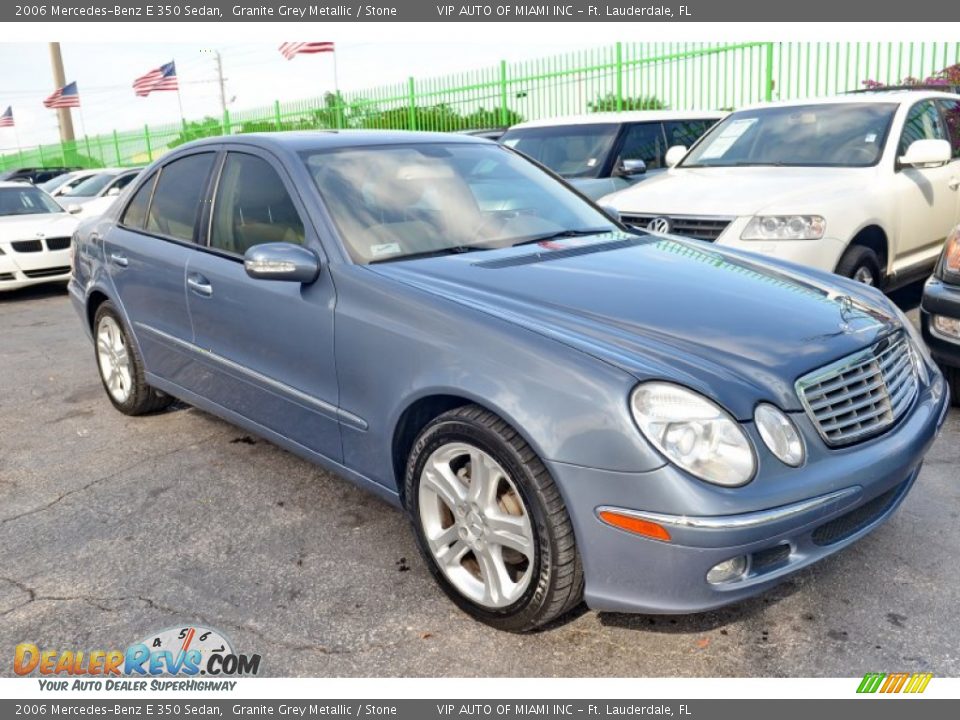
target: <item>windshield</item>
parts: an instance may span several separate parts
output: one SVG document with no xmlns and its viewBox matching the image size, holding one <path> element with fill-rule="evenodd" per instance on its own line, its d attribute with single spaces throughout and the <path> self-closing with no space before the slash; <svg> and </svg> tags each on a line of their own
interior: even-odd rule
<svg viewBox="0 0 960 720">
<path fill-rule="evenodd" d="M 79 184 L 63 193 L 63 197 L 93 197 L 97 195 L 113 181 L 118 176 L 114 173 L 99 173 L 90 177 Z"/>
<path fill-rule="evenodd" d="M 434 143 L 351 148 L 303 153 L 303 158 L 355 262 L 364 263 L 403 259 L 412 256 L 499 248 L 565 234 L 588 234 L 608 232 L 617 229 L 610 219 L 565 186 L 518 155 L 494 144 Z"/>
<path fill-rule="evenodd" d="M 50 194 L 62 186 L 72 181 L 77 177 L 75 173 L 69 173 L 69 172 L 57 176 L 49 180 L 36 186 Z"/>
<path fill-rule="evenodd" d="M 619 129 L 618 123 L 521 128 L 510 130 L 501 138 L 501 143 L 534 159 L 562 176 L 570 178 L 581 178 L 598 177 L 611 150 Z"/>
<path fill-rule="evenodd" d="M 783 107 L 770 107 L 733 113 L 712 129 L 681 163 L 681 167 L 791 166 L 838 167 L 865 167 L 874 165 L 879 161 L 897 104 L 891 103 L 833 103 Z"/>
<path fill-rule="evenodd" d="M 50 196 L 38 188 L 24 184 L 23 188 L 0 188 L 0 216 L 12 216 L 60 213 L 64 212 L 63 208 L 56 203 Z"/>
</svg>

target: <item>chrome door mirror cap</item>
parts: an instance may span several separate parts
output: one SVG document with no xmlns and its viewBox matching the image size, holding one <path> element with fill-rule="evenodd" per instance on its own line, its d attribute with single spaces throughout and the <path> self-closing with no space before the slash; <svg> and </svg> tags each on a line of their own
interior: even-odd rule
<svg viewBox="0 0 960 720">
<path fill-rule="evenodd" d="M 314 251 L 296 244 L 278 242 L 261 244 L 250 247 L 244 255 L 244 266 L 247 273 L 251 278 L 265 280 L 275 280 L 296 282 L 307 284 L 314 282 L 320 274 L 321 260 Z"/>
<path fill-rule="evenodd" d="M 621 176 L 628 177 L 644 174 L 647 172 L 647 166 L 644 160 L 640 159 L 626 159 L 622 161 L 619 173 Z"/>
</svg>

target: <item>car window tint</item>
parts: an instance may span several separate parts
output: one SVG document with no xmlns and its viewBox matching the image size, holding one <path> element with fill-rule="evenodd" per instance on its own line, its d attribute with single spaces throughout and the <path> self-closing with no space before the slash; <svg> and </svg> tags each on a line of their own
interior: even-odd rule
<svg viewBox="0 0 960 720">
<path fill-rule="evenodd" d="M 137 191 L 125 210 L 121 222 L 125 226 L 136 229 L 142 229 L 144 225 L 153 187 L 158 174 L 154 173 Z"/>
<path fill-rule="evenodd" d="M 926 100 L 918 103 L 910 109 L 904 126 L 898 151 L 899 156 L 904 155 L 911 144 L 915 141 L 923 139 L 947 139 L 937 107 L 932 100 Z"/>
<path fill-rule="evenodd" d="M 621 160 L 643 160 L 649 170 L 663 167 L 663 157 L 665 153 L 663 131 L 661 123 L 656 123 L 641 123 L 631 126 L 626 132 L 624 141 L 620 156 Z"/>
<path fill-rule="evenodd" d="M 109 191 L 115 188 L 118 190 L 122 190 L 136 178 L 138 174 L 135 173 L 120 177 L 117 181 L 110 186 Z"/>
<path fill-rule="evenodd" d="M 960 100 L 941 100 L 940 105 L 946 127 L 947 134 L 952 146 L 952 156 L 955 158 L 960 158 Z"/>
<path fill-rule="evenodd" d="M 694 120 L 668 121 L 663 124 L 666 138 L 666 148 L 680 145 L 689 148 L 716 122 L 715 120 L 695 119 Z"/>
<path fill-rule="evenodd" d="M 303 244 L 305 235 L 303 223 L 276 170 L 266 161 L 256 156 L 239 153 L 229 153 L 218 184 L 210 242 L 210 246 L 242 256 L 250 246 L 272 242 L 284 242 Z"/>
<path fill-rule="evenodd" d="M 193 241 L 194 229 L 208 176 L 213 163 L 214 153 L 202 153 L 175 160 L 161 169 L 157 185 L 149 211 L 146 228 L 150 231 L 185 241 Z"/>
</svg>

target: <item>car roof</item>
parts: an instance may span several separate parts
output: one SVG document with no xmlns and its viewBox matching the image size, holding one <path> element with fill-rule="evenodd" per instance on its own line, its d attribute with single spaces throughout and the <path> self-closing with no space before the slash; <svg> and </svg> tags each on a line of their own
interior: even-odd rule
<svg viewBox="0 0 960 720">
<path fill-rule="evenodd" d="M 17 188 L 22 189 L 26 187 L 38 187 L 31 183 L 27 182 L 12 180 L 7 181 L 0 181 L 0 189 L 5 188 Z"/>
<path fill-rule="evenodd" d="M 653 110 L 640 110 L 638 111 L 603 112 L 555 117 L 524 122 L 511 126 L 510 130 L 523 128 L 616 123 L 700 119 L 720 119 L 729 113 L 722 111 L 709 110 L 697 111 Z"/>
<path fill-rule="evenodd" d="M 901 103 L 923 99 L 934 98 L 941 98 L 955 100 L 960 100 L 960 95 L 945 92 L 923 89 L 925 90 L 881 90 L 865 92 L 853 92 L 839 95 L 817 98 L 786 100 L 758 103 L 738 109 L 738 111 L 759 109 L 766 107 L 785 107 L 840 104 L 878 104 Z"/>
<path fill-rule="evenodd" d="M 496 145 L 492 141 L 474 136 L 456 133 L 410 131 L 398 130 L 314 130 L 312 131 L 294 131 L 255 133 L 205 138 L 180 146 L 177 150 L 188 147 L 195 148 L 207 145 L 217 145 L 225 143 L 280 149 L 295 152 L 331 149 L 391 145 L 425 144 L 432 143 L 464 144 L 473 143 Z"/>
</svg>

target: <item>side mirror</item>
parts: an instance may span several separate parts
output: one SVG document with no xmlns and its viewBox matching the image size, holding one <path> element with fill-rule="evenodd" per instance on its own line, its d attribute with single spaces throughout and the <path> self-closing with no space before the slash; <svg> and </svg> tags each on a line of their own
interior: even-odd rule
<svg viewBox="0 0 960 720">
<path fill-rule="evenodd" d="M 110 188 L 109 188 L 105 194 L 107 196 L 116 196 L 120 194 L 120 188 L 119 188 L 115 186 Z"/>
<path fill-rule="evenodd" d="M 669 148 L 665 155 L 665 163 L 668 168 L 675 167 L 683 159 L 687 152 L 687 147 L 682 145 L 677 145 Z"/>
<path fill-rule="evenodd" d="M 288 281 L 306 284 L 314 282 L 319 275 L 321 267 L 320 259 L 313 251 L 301 246 L 290 243 L 277 242 L 261 244 L 249 248 L 244 255 L 244 266 L 247 274 L 254 279 Z"/>
<path fill-rule="evenodd" d="M 82 206 L 78 204 L 74 203 L 66 206 L 66 211 L 70 214 L 74 214 L 74 215 L 78 214 L 82 212 Z"/>
<path fill-rule="evenodd" d="M 609 217 L 620 224 L 622 218 L 618 209 L 610 205 L 599 205 L 600 209 Z"/>
<path fill-rule="evenodd" d="M 919 167 L 929 165 L 942 165 L 951 161 L 952 151 L 950 143 L 946 140 L 934 139 L 921 139 L 911 143 L 907 150 L 906 154 L 899 158 L 899 165 L 906 167 Z"/>
<path fill-rule="evenodd" d="M 629 177 L 644 174 L 646 173 L 647 169 L 646 163 L 641 159 L 627 159 L 622 161 L 618 174 L 624 177 Z"/>
</svg>

